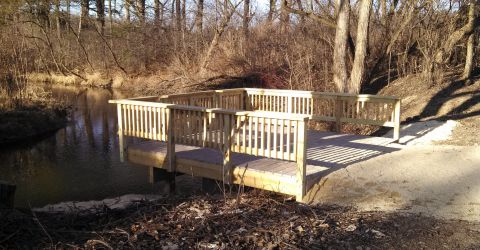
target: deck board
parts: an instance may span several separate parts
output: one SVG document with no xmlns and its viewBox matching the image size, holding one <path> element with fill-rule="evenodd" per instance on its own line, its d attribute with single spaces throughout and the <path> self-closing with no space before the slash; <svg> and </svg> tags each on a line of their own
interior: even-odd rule
<svg viewBox="0 0 480 250">
<path fill-rule="evenodd" d="M 307 152 L 307 189 L 322 177 L 336 170 L 357 162 L 366 160 L 380 155 L 398 150 L 390 138 L 343 134 L 339 134 L 331 132 L 308 131 Z M 259 188 L 286 193 L 294 193 L 297 167 L 296 162 L 278 160 L 238 153 L 232 153 L 231 162 L 238 182 Z M 217 179 L 221 179 L 222 155 L 220 150 L 175 144 L 177 162 L 183 162 L 180 169 L 187 174 Z M 128 146 L 128 159 L 133 163 L 161 168 L 165 168 L 166 144 L 161 142 L 146 141 Z"/>
</svg>

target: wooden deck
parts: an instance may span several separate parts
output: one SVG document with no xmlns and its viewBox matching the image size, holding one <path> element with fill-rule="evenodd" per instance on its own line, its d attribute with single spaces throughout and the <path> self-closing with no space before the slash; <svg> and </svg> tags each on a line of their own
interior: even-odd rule
<svg viewBox="0 0 480 250">
<path fill-rule="evenodd" d="M 399 139 L 400 115 L 400 99 L 393 97 L 287 90 L 257 89 L 242 88 L 240 89 L 217 90 L 162 96 L 143 97 L 109 101 L 117 105 L 118 129 L 121 160 L 126 155 L 131 162 L 148 166 L 151 172 L 151 181 L 159 174 L 158 168 L 165 169 L 167 174 L 181 173 L 223 181 L 228 184 L 233 183 L 294 195 L 298 201 L 303 201 L 308 189 L 320 177 L 336 169 L 394 150 L 388 143 Z M 310 122 L 334 122 L 336 131 L 340 133 L 343 123 L 349 123 L 389 127 L 393 128 L 393 139 L 309 131 Z M 127 138 L 137 138 L 133 144 L 127 145 Z M 140 138 L 148 141 L 137 143 Z"/>
<path fill-rule="evenodd" d="M 320 178 L 333 171 L 364 160 L 397 150 L 390 138 L 365 136 L 315 131 L 308 131 L 306 180 L 308 190 Z M 233 183 L 292 195 L 296 195 L 296 183 L 297 163 L 293 162 L 238 153 L 232 153 L 231 162 L 233 169 Z M 223 181 L 222 168 L 223 160 L 221 152 L 213 149 L 176 144 L 175 148 L 176 154 L 176 171 L 182 173 L 194 176 L 208 178 Z M 167 158 L 167 144 L 163 142 L 151 141 L 146 141 L 129 146 L 127 152 L 128 161 L 135 164 L 158 168 L 168 169 Z"/>
</svg>

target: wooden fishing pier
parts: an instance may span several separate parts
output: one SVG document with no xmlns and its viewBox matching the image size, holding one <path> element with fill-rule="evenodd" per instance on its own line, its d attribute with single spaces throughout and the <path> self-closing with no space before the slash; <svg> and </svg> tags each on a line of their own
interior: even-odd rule
<svg viewBox="0 0 480 250">
<path fill-rule="evenodd" d="M 119 143 L 121 158 L 126 158 L 130 162 L 150 167 L 152 177 L 155 169 L 159 169 L 222 181 L 228 184 L 238 184 L 296 196 L 297 201 L 302 201 L 315 178 L 318 174 L 384 153 L 389 152 L 388 144 L 399 139 L 400 117 L 400 98 L 371 95 L 358 95 L 290 90 L 239 88 L 235 89 L 204 91 L 191 93 L 133 98 L 109 101 L 117 105 Z M 374 137 L 340 134 L 341 123 L 349 123 L 392 127 L 394 131 L 394 138 Z M 334 122 L 337 133 L 308 130 L 310 121 L 325 122 Z M 127 144 L 128 137 L 141 139 Z"/>
</svg>

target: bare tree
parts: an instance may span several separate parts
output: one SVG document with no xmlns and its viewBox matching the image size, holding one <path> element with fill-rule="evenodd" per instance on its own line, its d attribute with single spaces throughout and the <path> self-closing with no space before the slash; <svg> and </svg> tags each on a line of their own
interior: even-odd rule
<svg viewBox="0 0 480 250">
<path fill-rule="evenodd" d="M 269 8 L 267 20 L 268 25 L 271 25 L 273 21 L 275 10 L 276 12 L 276 0 L 270 0 L 269 3 Z"/>
<path fill-rule="evenodd" d="M 250 14 L 250 0 L 244 0 L 244 4 L 243 23 L 243 29 L 244 37 L 247 38 L 249 33 Z"/>
<path fill-rule="evenodd" d="M 347 45 L 349 33 L 350 11 L 350 4 L 348 0 L 336 0 L 336 5 L 337 19 L 335 37 L 333 59 L 333 80 L 339 92 L 346 92 L 348 84 L 347 57 Z"/>
<path fill-rule="evenodd" d="M 355 56 L 351 74 L 350 79 L 350 84 L 347 92 L 354 93 L 360 93 L 361 87 L 363 82 L 365 71 L 365 60 L 367 51 L 368 43 L 368 36 L 369 22 L 370 12 L 372 5 L 372 0 L 361 0 L 359 12 L 359 18 L 357 26 L 357 34 L 355 48 Z"/>
<path fill-rule="evenodd" d="M 105 11 L 104 0 L 96 0 L 96 11 L 97 23 L 100 29 L 102 35 L 104 34 L 105 18 Z"/>
<path fill-rule="evenodd" d="M 468 14 L 468 22 L 462 27 L 451 34 L 449 36 L 438 51 L 436 52 L 435 57 L 435 62 L 438 64 L 443 64 L 449 59 L 453 49 L 456 44 L 465 37 L 473 33 L 476 26 L 477 20 L 477 15 L 476 6 L 478 0 L 470 0 Z"/>
<path fill-rule="evenodd" d="M 203 29 L 204 8 L 204 0 L 198 0 L 197 3 L 197 11 L 195 19 L 195 27 L 196 31 L 201 33 Z"/>
<path fill-rule="evenodd" d="M 235 5 L 232 4 L 230 0 L 226 0 L 225 3 L 227 5 L 224 9 L 223 17 L 220 23 L 216 29 L 215 32 L 214 36 L 201 63 L 200 70 L 199 74 L 200 73 L 201 75 L 205 72 L 207 68 L 214 49 L 216 48 L 219 42 L 219 40 L 223 34 L 234 13 L 235 13 L 238 7 L 241 3 L 241 1 L 240 1 Z"/>
<path fill-rule="evenodd" d="M 130 22 L 131 18 L 130 11 L 131 5 L 131 1 L 133 0 L 124 0 L 125 17 L 125 20 L 127 23 Z"/>
<path fill-rule="evenodd" d="M 289 4 L 287 0 L 285 0 L 281 2 L 280 17 L 280 28 L 281 32 L 284 32 L 288 30 L 289 29 L 290 21 L 290 17 L 289 13 L 287 9 Z"/>
</svg>

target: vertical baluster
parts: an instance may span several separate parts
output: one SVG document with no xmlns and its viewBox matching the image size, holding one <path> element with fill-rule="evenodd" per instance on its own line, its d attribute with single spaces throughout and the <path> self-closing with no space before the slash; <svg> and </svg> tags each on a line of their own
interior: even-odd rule
<svg viewBox="0 0 480 250">
<path fill-rule="evenodd" d="M 293 144 L 294 148 L 293 147 L 294 151 L 293 149 L 294 160 L 297 161 L 297 156 L 298 142 L 297 144 L 298 140 L 298 125 L 299 121 L 297 120 L 298 121 L 294 121 L 294 125 L 293 129 L 294 133 L 294 140 Z"/>
<path fill-rule="evenodd" d="M 253 141 L 252 136 L 252 128 L 253 128 L 252 124 L 253 120 L 252 122 L 252 117 L 248 117 L 249 123 L 249 137 L 248 135 L 249 147 L 248 154 L 252 154 L 252 145 Z"/>
<path fill-rule="evenodd" d="M 255 145 L 254 143 L 255 151 L 255 156 L 258 156 L 259 150 L 259 139 L 258 141 L 259 136 L 258 135 L 259 131 L 258 126 L 259 128 L 259 118 L 257 117 L 254 118 L 255 123 L 254 130 L 254 135 Z"/>
<path fill-rule="evenodd" d="M 246 138 L 246 129 L 247 117 L 246 115 L 242 115 L 243 122 L 242 123 L 242 130 L 243 128 L 242 135 L 242 145 L 243 149 L 242 152 L 244 153 L 248 152 L 245 150 L 247 149 Z"/>
<path fill-rule="evenodd" d="M 270 158 L 271 156 L 271 136 L 272 138 L 271 129 L 271 123 L 272 119 L 270 118 L 268 118 L 267 133 L 268 133 L 267 136 L 267 157 Z"/>
<path fill-rule="evenodd" d="M 263 156 L 265 156 L 265 141 L 264 143 L 265 139 L 265 120 L 264 116 L 261 120 L 260 124 L 261 128 L 261 149 L 260 154 Z"/>
<path fill-rule="evenodd" d="M 280 158 L 278 158 L 284 160 L 284 129 L 285 123 L 284 125 L 285 120 L 284 119 L 280 119 L 281 124 L 280 131 Z"/>
<path fill-rule="evenodd" d="M 274 119 L 274 134 L 273 132 L 274 137 L 273 146 L 274 154 L 274 158 L 277 158 L 278 157 L 277 152 L 278 151 L 277 146 L 277 142 L 278 130 L 277 126 L 278 120 L 276 119 Z"/>
<path fill-rule="evenodd" d="M 240 133 L 241 121 L 241 117 L 237 115 L 236 118 L 236 123 L 234 127 L 235 127 L 236 139 L 236 152 L 240 152 Z"/>
<path fill-rule="evenodd" d="M 287 156 L 287 160 L 291 160 L 291 142 L 290 144 L 291 136 L 291 120 L 287 120 L 287 133 L 286 148 Z"/>
</svg>

